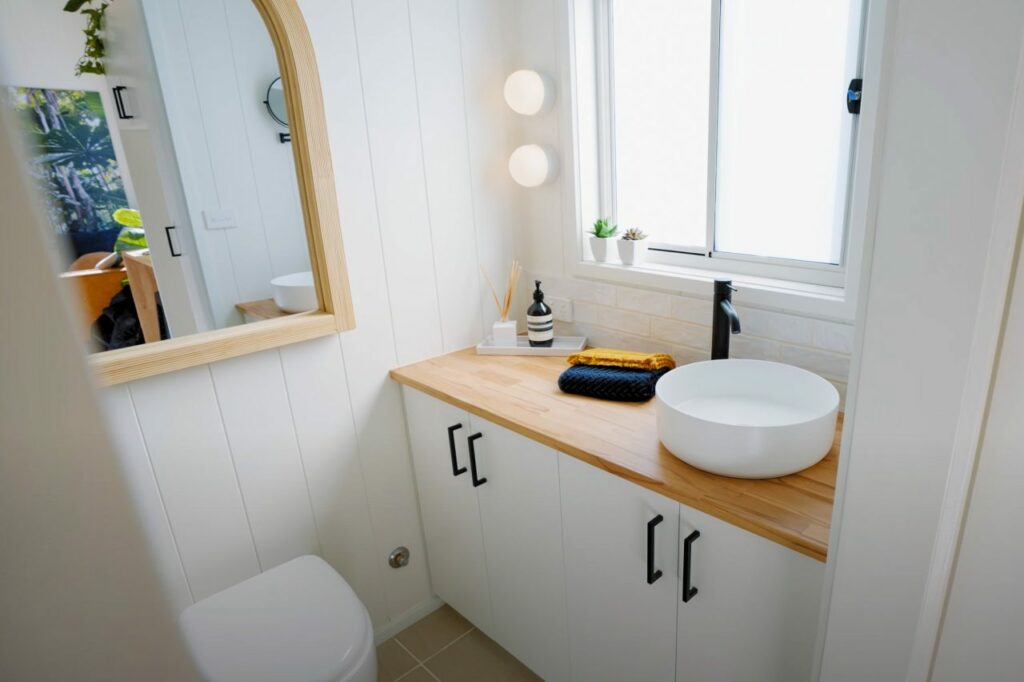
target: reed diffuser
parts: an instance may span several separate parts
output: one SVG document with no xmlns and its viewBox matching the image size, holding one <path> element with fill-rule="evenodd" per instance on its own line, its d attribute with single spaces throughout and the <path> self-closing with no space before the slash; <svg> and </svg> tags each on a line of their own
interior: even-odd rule
<svg viewBox="0 0 1024 682">
<path fill-rule="evenodd" d="M 486 272 L 482 272 L 490 290 L 500 319 L 494 323 L 492 328 L 493 342 L 495 346 L 512 347 L 517 347 L 517 321 L 508 319 L 514 293 L 522 272 L 522 267 L 517 260 L 513 260 L 507 279 L 503 297 L 499 298 L 498 293 Z"/>
</svg>

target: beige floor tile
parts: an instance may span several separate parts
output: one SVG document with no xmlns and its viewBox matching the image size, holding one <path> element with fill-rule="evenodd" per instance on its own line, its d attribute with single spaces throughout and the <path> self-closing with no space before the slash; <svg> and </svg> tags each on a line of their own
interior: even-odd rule
<svg viewBox="0 0 1024 682">
<path fill-rule="evenodd" d="M 479 631 L 474 631 L 427 661 L 423 664 L 443 682 L 515 682 L 541 680 L 537 676 L 492 640 Z"/>
<path fill-rule="evenodd" d="M 450 607 L 446 605 L 399 633 L 396 637 L 415 657 L 422 661 L 436 653 L 462 635 L 472 629 L 472 625 Z"/>
<path fill-rule="evenodd" d="M 423 668 L 419 667 L 401 678 L 401 682 L 436 682 L 435 678 Z"/>
<path fill-rule="evenodd" d="M 378 681 L 383 682 L 392 682 L 418 665 L 417 661 L 392 638 L 384 642 L 377 647 L 378 672 Z"/>
</svg>

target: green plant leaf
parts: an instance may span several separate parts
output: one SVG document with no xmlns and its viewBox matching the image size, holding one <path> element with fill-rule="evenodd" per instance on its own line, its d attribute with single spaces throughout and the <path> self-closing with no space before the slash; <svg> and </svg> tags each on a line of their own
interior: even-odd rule
<svg viewBox="0 0 1024 682">
<path fill-rule="evenodd" d="M 114 221 L 123 226 L 131 228 L 139 228 L 143 227 L 143 222 L 139 211 L 127 208 L 121 208 L 113 212 L 112 217 Z"/>
<path fill-rule="evenodd" d="M 85 73 L 101 75 L 105 74 L 105 67 L 103 61 L 105 54 L 105 47 L 101 35 L 106 12 L 111 0 L 69 0 L 64 7 L 64 11 L 79 13 L 87 17 L 87 22 L 83 32 L 85 36 L 85 43 L 83 55 L 76 65 L 75 73 L 79 76 Z M 92 2 L 98 2 L 98 6 L 92 6 Z"/>
<path fill-rule="evenodd" d="M 601 218 L 595 221 L 593 228 L 589 233 L 596 237 L 601 238 L 609 238 L 615 235 L 618 231 L 618 225 L 610 226 L 608 219 Z"/>
</svg>

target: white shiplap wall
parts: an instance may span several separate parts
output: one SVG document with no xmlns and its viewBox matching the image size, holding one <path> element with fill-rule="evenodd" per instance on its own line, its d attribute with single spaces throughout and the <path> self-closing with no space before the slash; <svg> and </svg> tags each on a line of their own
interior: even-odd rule
<svg viewBox="0 0 1024 682">
<path fill-rule="evenodd" d="M 358 328 L 350 332 L 108 389 L 104 395 L 164 580 L 176 609 L 308 551 L 323 554 L 357 590 L 380 630 L 431 599 L 400 394 L 386 374 L 392 367 L 476 343 L 494 316 L 480 296 L 479 267 L 498 273 L 514 255 L 514 190 L 505 170 L 508 121 L 500 90 L 506 71 L 503 42 L 509 3 L 498 0 L 300 0 L 318 55 Z M 412 549 L 412 564 L 398 571 L 386 567 L 387 553 L 401 544 Z"/>
</svg>

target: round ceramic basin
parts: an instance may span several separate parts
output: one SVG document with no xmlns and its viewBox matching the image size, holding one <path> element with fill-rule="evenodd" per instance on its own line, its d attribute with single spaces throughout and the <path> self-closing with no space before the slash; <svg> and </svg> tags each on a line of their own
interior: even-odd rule
<svg viewBox="0 0 1024 682">
<path fill-rule="evenodd" d="M 816 464 L 829 452 L 834 438 L 839 401 L 838 391 L 826 380 L 806 370 L 785 364 L 755 360 L 730 359 L 694 363 L 677 368 L 661 378 L 656 387 L 657 426 L 660 440 L 671 453 L 688 464 L 711 473 L 742 478 L 772 478 L 791 474 Z"/>
<path fill-rule="evenodd" d="M 275 277 L 271 282 L 275 304 L 283 311 L 289 313 L 297 313 L 316 310 L 319 306 L 313 279 L 312 271 L 306 271 Z"/>
</svg>

